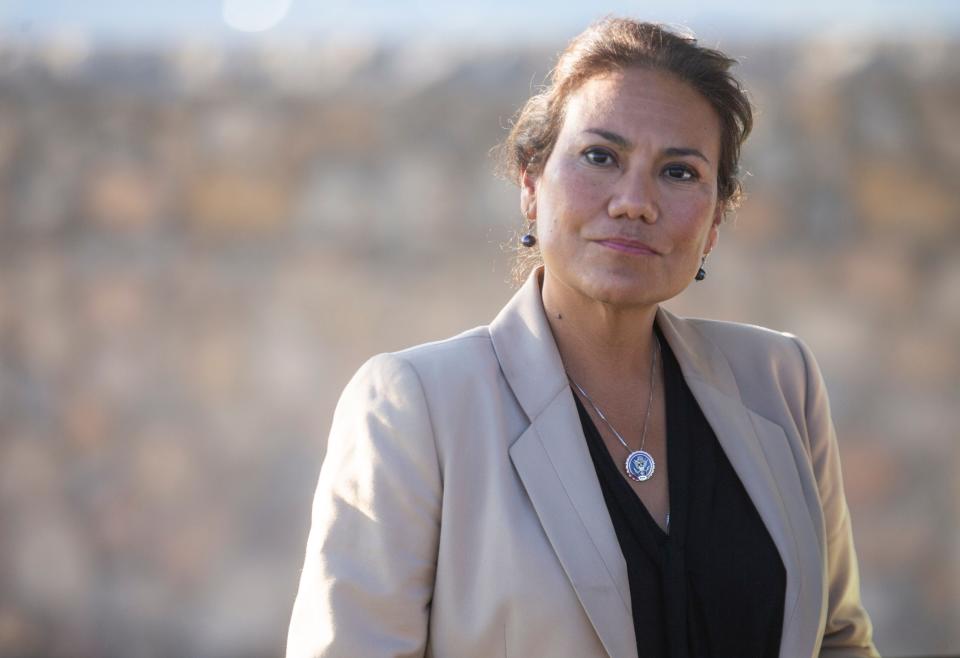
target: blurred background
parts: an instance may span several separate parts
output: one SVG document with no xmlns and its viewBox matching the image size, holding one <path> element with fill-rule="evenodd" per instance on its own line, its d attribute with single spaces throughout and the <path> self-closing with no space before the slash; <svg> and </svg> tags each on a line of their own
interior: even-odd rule
<svg viewBox="0 0 960 658">
<path fill-rule="evenodd" d="M 503 138 L 512 114 L 543 79 L 564 42 L 607 11 L 690 27 L 705 43 L 734 55 L 760 114 L 745 156 L 747 202 L 724 230 L 707 279 L 667 305 L 677 313 L 763 324 L 804 337 L 818 356 L 831 394 L 865 595 L 880 650 L 890 656 L 960 653 L 960 312 L 960 2 L 699 2 L 515 3 L 253 0 L 136 2 L 0 1 L 0 656 L 280 656 L 308 533 L 310 504 L 333 408 L 347 379 L 367 357 L 487 323 L 510 296 L 511 249 L 521 223 L 517 190 L 493 176 L 489 150 Z"/>
</svg>

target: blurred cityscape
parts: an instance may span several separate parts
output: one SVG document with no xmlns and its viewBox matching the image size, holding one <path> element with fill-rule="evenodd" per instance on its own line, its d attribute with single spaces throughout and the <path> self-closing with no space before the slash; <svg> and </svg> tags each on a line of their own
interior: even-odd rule
<svg viewBox="0 0 960 658">
<path fill-rule="evenodd" d="M 447 336 L 491 319 L 510 295 L 511 246 L 521 225 L 517 190 L 494 176 L 489 150 L 502 139 L 513 113 L 548 72 L 556 48 L 525 50 L 412 41 L 301 42 L 240 48 L 188 42 L 171 48 L 93 47 L 80 39 L 0 44 L 0 656 L 269 656 L 281 654 L 308 531 L 310 503 L 334 403 L 350 375 L 370 354 Z M 960 41 L 871 41 L 846 38 L 728 45 L 759 110 L 756 131 L 744 154 L 748 200 L 724 230 L 707 279 L 668 304 L 675 312 L 761 324 L 798 334 L 814 348 L 830 389 L 861 568 L 864 598 L 885 656 L 960 652 L 960 284 Z"/>
</svg>

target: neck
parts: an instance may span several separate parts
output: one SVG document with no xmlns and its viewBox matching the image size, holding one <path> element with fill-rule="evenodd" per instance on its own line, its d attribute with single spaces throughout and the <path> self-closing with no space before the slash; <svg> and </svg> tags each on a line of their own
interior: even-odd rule
<svg viewBox="0 0 960 658">
<path fill-rule="evenodd" d="M 587 390 L 605 388 L 604 384 L 617 386 L 635 382 L 644 387 L 649 376 L 653 347 L 653 326 L 658 306 L 620 306 L 599 301 L 586 296 L 544 272 L 542 290 L 544 308 L 565 367 L 570 377 Z"/>
</svg>

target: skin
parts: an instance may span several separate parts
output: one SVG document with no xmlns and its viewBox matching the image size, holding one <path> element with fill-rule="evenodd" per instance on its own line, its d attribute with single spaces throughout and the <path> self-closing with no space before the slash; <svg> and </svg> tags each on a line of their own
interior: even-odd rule
<svg viewBox="0 0 960 658">
<path fill-rule="evenodd" d="M 568 98 L 564 122 L 555 145 L 539 176 L 521 175 L 521 210 L 537 224 L 538 241 L 544 262 L 542 297 L 556 342 L 569 375 L 584 388 L 633 450 L 639 447 L 650 387 L 650 371 L 654 348 L 653 325 L 658 305 L 682 292 L 693 280 L 702 258 L 716 245 L 723 208 L 717 197 L 717 166 L 719 161 L 721 128 L 716 111 L 692 86 L 665 72 L 634 68 L 590 78 Z M 662 374 L 658 365 L 655 372 L 654 395 L 644 449 L 652 454 L 657 464 L 655 476 L 642 484 L 625 478 L 662 529 L 669 508 L 665 413 Z M 584 400 L 615 462 L 621 466 L 628 452 Z"/>
</svg>

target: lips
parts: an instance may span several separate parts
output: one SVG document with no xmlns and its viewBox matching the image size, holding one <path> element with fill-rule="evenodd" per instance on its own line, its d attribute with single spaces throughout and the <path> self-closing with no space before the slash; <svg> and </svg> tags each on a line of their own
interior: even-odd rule
<svg viewBox="0 0 960 658">
<path fill-rule="evenodd" d="M 626 238 L 607 238 L 594 241 L 605 247 L 625 253 L 637 255 L 660 255 L 657 251 L 645 243 L 640 241 Z"/>
</svg>

